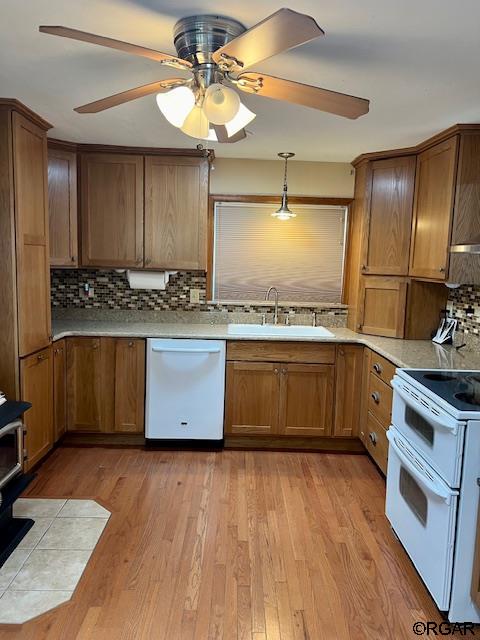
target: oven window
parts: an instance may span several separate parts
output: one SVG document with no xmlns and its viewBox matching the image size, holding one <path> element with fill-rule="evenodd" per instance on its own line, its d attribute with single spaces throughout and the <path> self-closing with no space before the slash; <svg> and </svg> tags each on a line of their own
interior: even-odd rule
<svg viewBox="0 0 480 640">
<path fill-rule="evenodd" d="M 400 469 L 399 486 L 400 493 L 414 514 L 424 527 L 427 525 L 428 503 L 426 496 L 416 481 L 402 465 Z"/>
<path fill-rule="evenodd" d="M 434 441 L 434 429 L 431 424 L 416 412 L 410 406 L 406 406 L 405 413 L 405 421 L 409 427 L 427 443 L 431 447 L 433 447 Z"/>
<path fill-rule="evenodd" d="M 0 438 L 0 480 L 2 480 L 16 465 L 18 461 L 17 442 L 17 431 L 14 430 Z"/>
</svg>

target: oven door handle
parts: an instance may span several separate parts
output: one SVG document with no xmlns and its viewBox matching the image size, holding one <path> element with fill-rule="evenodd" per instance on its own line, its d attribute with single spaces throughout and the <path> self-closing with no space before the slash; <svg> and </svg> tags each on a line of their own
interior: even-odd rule
<svg viewBox="0 0 480 640">
<path fill-rule="evenodd" d="M 398 456 L 403 464 L 408 470 L 423 486 L 428 491 L 432 494 L 442 499 L 449 505 L 452 497 L 458 495 L 458 491 L 452 490 L 442 484 L 427 477 L 418 469 L 414 465 L 403 452 L 396 443 L 394 434 L 393 434 L 391 429 L 387 431 L 387 437 L 392 448 Z"/>
<path fill-rule="evenodd" d="M 457 435 L 459 424 L 458 422 L 445 416 L 443 421 L 430 412 L 413 398 L 407 394 L 395 380 L 392 380 L 392 386 L 397 394 L 404 400 L 407 405 L 412 406 L 426 421 L 433 423 L 442 429 L 452 432 L 453 435 Z"/>
</svg>

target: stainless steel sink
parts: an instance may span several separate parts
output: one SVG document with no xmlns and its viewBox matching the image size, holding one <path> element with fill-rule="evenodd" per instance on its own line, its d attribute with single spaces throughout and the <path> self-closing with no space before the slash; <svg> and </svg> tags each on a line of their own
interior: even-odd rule
<svg viewBox="0 0 480 640">
<path fill-rule="evenodd" d="M 231 335 L 254 336 L 274 336 L 297 337 L 316 337 L 333 338 L 334 334 L 324 327 L 320 326 L 288 325 L 274 325 L 268 324 L 264 325 L 248 324 L 228 324 L 228 333 Z"/>
</svg>

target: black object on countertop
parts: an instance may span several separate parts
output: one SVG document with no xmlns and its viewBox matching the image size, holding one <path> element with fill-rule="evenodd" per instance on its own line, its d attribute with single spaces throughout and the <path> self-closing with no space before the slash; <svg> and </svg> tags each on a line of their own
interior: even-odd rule
<svg viewBox="0 0 480 640">
<path fill-rule="evenodd" d="M 32 406 L 31 403 L 20 401 L 8 401 L 8 400 L 0 406 L 0 428 L 1 428 L 12 422 L 16 420 L 26 411 Z"/>
</svg>

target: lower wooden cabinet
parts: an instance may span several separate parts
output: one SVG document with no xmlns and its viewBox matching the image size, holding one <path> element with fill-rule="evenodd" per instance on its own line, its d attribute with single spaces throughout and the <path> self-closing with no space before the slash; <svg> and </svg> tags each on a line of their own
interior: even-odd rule
<svg viewBox="0 0 480 640">
<path fill-rule="evenodd" d="M 53 439 L 56 443 L 60 438 L 66 432 L 67 416 L 66 412 L 67 408 L 66 391 L 66 343 L 64 339 L 56 342 L 52 347 L 53 353 L 53 390 L 54 412 L 54 422 Z"/>
<path fill-rule="evenodd" d="M 281 364 L 280 369 L 280 403 L 278 433 L 289 436 L 310 436 L 323 437 L 330 436 L 332 431 L 334 400 L 334 366 L 317 364 Z"/>
<path fill-rule="evenodd" d="M 339 437 L 358 437 L 359 431 L 363 368 L 363 357 L 364 347 L 357 345 L 337 345 L 337 351 L 335 377 L 335 418 L 333 435 Z"/>
<path fill-rule="evenodd" d="M 225 432 L 229 434 L 275 434 L 278 430 L 279 397 L 280 391 L 279 364 L 267 362 L 228 362 L 226 373 L 225 428 Z"/>
<path fill-rule="evenodd" d="M 42 458 L 46 455 L 53 445 L 53 374 L 52 349 L 49 347 L 34 354 L 21 359 L 20 364 L 20 373 L 21 395 L 22 399 L 32 404 L 31 408 L 24 414 L 24 420 L 26 431 L 24 447 L 26 452 L 25 469 L 29 470 Z"/>
<path fill-rule="evenodd" d="M 331 434 L 333 418 L 334 365 L 258 362 L 235 362 L 227 362 L 225 434 L 249 434 L 303 436 L 327 436 Z"/>
<path fill-rule="evenodd" d="M 117 431 L 122 432 L 143 432 L 144 426 L 145 349 L 145 343 L 142 339 L 77 337 L 67 339 L 67 372 L 66 376 L 67 396 L 67 431 L 112 433 Z"/>
<path fill-rule="evenodd" d="M 115 339 L 115 350 L 114 411 L 114 418 L 113 431 L 117 432 L 138 433 L 144 431 L 145 368 L 145 344 L 144 340 Z"/>
</svg>

